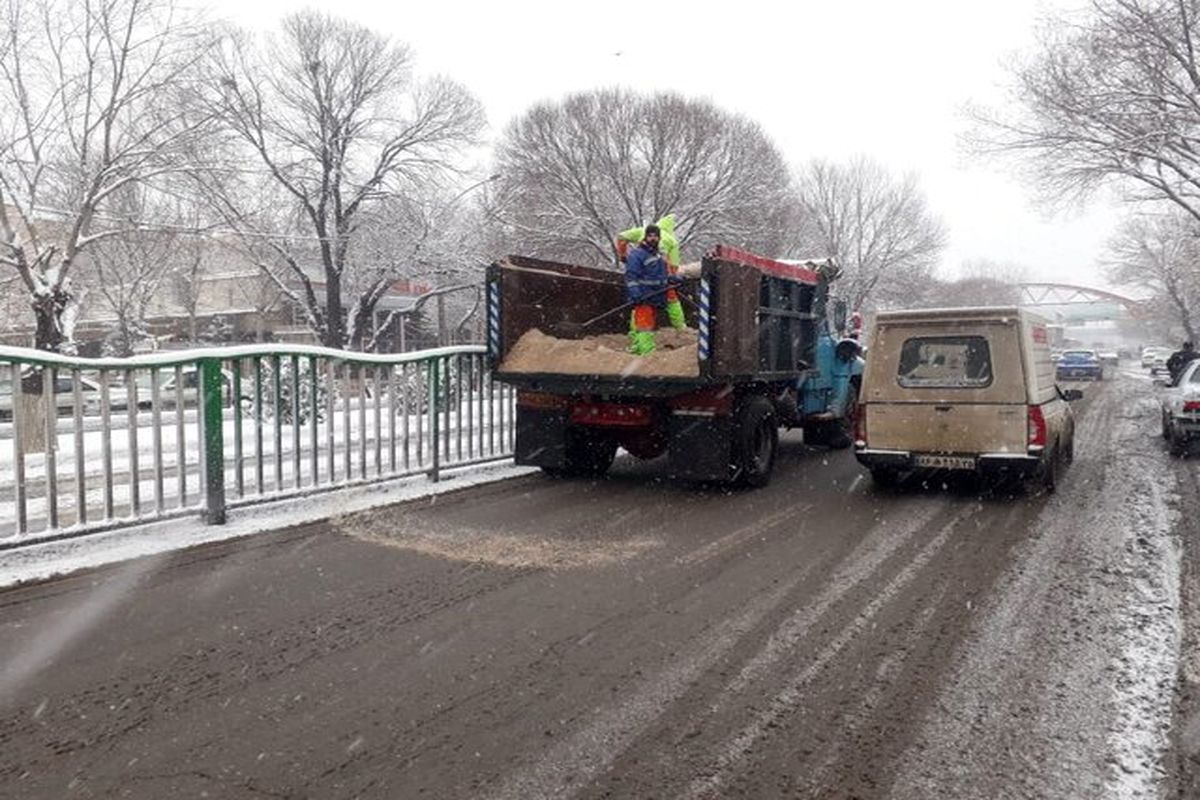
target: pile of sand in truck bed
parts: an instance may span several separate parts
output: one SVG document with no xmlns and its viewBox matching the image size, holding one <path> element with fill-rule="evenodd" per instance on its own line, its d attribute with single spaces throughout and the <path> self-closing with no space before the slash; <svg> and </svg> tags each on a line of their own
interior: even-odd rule
<svg viewBox="0 0 1200 800">
<path fill-rule="evenodd" d="M 691 329 L 680 330 L 664 329 L 656 332 L 656 350 L 647 355 L 637 356 L 628 352 L 629 338 L 624 334 L 605 334 L 576 339 L 559 339 L 536 329 L 526 332 L 516 343 L 502 363 L 501 368 L 504 372 L 586 375 L 609 375 L 627 377 L 641 375 L 661 377 L 693 377 L 699 374 L 696 331 Z"/>
</svg>

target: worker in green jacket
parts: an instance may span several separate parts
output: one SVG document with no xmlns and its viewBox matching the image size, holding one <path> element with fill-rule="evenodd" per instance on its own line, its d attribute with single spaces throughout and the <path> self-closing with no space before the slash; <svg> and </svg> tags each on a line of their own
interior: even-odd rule
<svg viewBox="0 0 1200 800">
<path fill-rule="evenodd" d="M 661 232 L 659 249 L 666 257 L 670 274 L 675 274 L 680 264 L 680 248 L 674 232 L 676 223 L 674 214 L 667 214 L 655 224 Z M 684 312 L 678 294 L 673 288 L 667 291 L 665 306 L 670 323 L 674 329 L 685 329 L 686 325 Z M 621 232 L 617 235 L 618 241 L 628 242 L 636 246 L 642 241 L 646 228 L 636 227 Z M 634 330 L 631 324 L 631 335 Z"/>
</svg>

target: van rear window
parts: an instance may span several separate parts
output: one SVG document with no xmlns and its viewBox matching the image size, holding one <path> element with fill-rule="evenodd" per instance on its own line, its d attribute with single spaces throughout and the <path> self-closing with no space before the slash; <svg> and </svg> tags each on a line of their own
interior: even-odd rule
<svg viewBox="0 0 1200 800">
<path fill-rule="evenodd" d="M 906 339 L 901 350 L 898 372 L 898 383 L 905 388 L 982 388 L 990 385 L 993 378 L 989 346 L 986 338 L 979 336 L 917 337 Z"/>
</svg>

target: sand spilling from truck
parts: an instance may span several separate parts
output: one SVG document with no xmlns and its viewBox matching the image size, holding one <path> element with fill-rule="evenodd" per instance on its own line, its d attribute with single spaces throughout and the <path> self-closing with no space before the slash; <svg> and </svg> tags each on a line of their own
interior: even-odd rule
<svg viewBox="0 0 1200 800">
<path fill-rule="evenodd" d="M 549 373 L 553 374 L 676 377 L 696 377 L 699 373 L 697 350 L 697 333 L 694 329 L 676 330 L 667 328 L 656 333 L 656 350 L 647 355 L 637 356 L 628 352 L 629 338 L 624 334 L 604 334 L 575 339 L 559 339 L 536 329 L 526 332 L 512 348 L 502 364 L 501 371 L 516 373 Z"/>
</svg>

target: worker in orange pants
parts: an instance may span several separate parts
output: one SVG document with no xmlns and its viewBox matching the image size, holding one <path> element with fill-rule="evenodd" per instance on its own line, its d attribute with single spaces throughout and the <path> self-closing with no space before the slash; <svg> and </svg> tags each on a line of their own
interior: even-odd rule
<svg viewBox="0 0 1200 800">
<path fill-rule="evenodd" d="M 680 263 L 680 249 L 675 232 L 676 221 L 674 214 L 667 214 L 652 226 L 632 228 L 621 232 L 617 235 L 619 259 L 625 261 L 623 243 L 637 244 L 642 241 L 646 231 L 653 227 L 659 230 L 660 242 L 660 250 L 666 256 L 669 274 L 676 274 Z M 686 328 L 685 317 L 679 294 L 672 288 L 667 290 L 665 304 L 666 311 L 672 327 L 679 329 Z"/>
<path fill-rule="evenodd" d="M 666 291 L 680 279 L 670 273 L 666 259 L 659 251 L 660 231 L 656 225 L 648 225 L 637 247 L 629 251 L 625 265 L 625 279 L 628 301 L 635 304 L 631 317 L 629 351 L 637 355 L 645 355 L 655 350 L 655 332 L 657 325 L 657 310 L 666 306 Z"/>
</svg>

